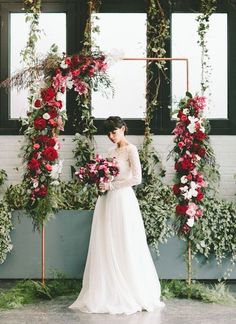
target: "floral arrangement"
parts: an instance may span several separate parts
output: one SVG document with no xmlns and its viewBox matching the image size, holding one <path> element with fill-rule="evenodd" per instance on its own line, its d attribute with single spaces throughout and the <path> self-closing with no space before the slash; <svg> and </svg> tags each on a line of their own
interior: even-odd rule
<svg viewBox="0 0 236 324">
<path fill-rule="evenodd" d="M 101 157 L 101 156 L 97 154 L 94 159 L 91 160 L 82 167 L 76 172 L 75 171 L 75 176 L 81 181 L 85 183 L 92 184 L 96 184 L 97 186 L 101 183 L 107 183 L 113 181 L 115 177 L 119 174 L 119 170 L 116 159 L 114 158 L 107 158 L 105 159 Z M 101 191 L 98 193 L 102 193 Z"/>
<path fill-rule="evenodd" d="M 66 118 L 65 110 L 63 110 L 63 96 L 67 89 L 73 89 L 80 96 L 86 96 L 93 86 L 92 79 L 97 82 L 100 77 L 104 77 L 107 66 L 106 60 L 104 55 L 96 53 L 96 54 L 89 56 L 78 55 L 48 58 L 45 71 L 47 83 L 40 90 L 33 100 L 33 107 L 32 111 L 28 113 L 27 128 L 25 134 L 29 139 L 29 144 L 24 148 L 25 152 L 24 156 L 27 166 L 24 178 L 29 196 L 29 201 L 27 205 L 27 210 L 32 213 L 33 218 L 40 214 L 41 221 L 47 217 L 51 204 L 43 200 L 49 197 L 53 190 L 53 186 L 59 185 L 59 177 L 62 167 L 62 161 L 59 160 L 59 154 L 60 144 L 58 140 L 59 133 L 63 128 Z M 50 67 L 48 62 L 52 63 Z"/>
<path fill-rule="evenodd" d="M 180 234 L 188 234 L 196 221 L 203 216 L 203 211 L 199 205 L 204 196 L 204 189 L 207 185 L 203 175 L 200 171 L 201 167 L 201 160 L 206 156 L 206 147 L 205 143 L 207 138 L 204 125 L 205 121 L 202 115 L 203 111 L 205 108 L 205 97 L 198 96 L 192 97 L 192 95 L 187 92 L 186 97 L 181 100 L 179 104 L 178 110 L 176 127 L 173 131 L 175 145 L 174 149 L 175 155 L 175 159 L 176 181 L 173 187 L 173 191 L 178 200 L 178 204 L 176 206 L 176 213 L 180 222 Z"/>
</svg>

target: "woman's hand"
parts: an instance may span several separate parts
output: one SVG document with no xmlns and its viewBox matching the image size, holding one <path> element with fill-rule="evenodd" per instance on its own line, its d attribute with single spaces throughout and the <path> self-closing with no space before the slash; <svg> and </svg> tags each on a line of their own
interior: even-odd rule
<svg viewBox="0 0 236 324">
<path fill-rule="evenodd" d="M 99 189 L 102 191 L 106 191 L 110 189 L 109 183 L 100 183 L 99 185 Z"/>
</svg>

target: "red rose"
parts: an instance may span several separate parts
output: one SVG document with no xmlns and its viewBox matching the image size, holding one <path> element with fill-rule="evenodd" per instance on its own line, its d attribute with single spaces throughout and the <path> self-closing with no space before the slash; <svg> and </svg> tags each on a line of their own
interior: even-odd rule
<svg viewBox="0 0 236 324">
<path fill-rule="evenodd" d="M 75 77 L 79 75 L 81 73 L 80 69 L 75 69 L 77 70 L 72 71 L 72 75 Z"/>
<path fill-rule="evenodd" d="M 51 147 L 55 146 L 56 142 L 57 141 L 53 138 L 49 138 L 51 137 L 44 135 L 40 135 L 34 139 L 36 140 L 34 141 L 38 141 L 37 142 L 45 144 L 47 146 L 53 146 Z"/>
<path fill-rule="evenodd" d="M 206 153 L 206 149 L 204 148 L 200 148 L 197 153 L 200 157 L 206 156 L 205 155 Z"/>
<path fill-rule="evenodd" d="M 180 142 L 177 144 L 180 149 L 181 149 L 185 146 L 184 142 L 180 141 L 182 142 Z"/>
<path fill-rule="evenodd" d="M 192 178 L 192 174 L 189 174 L 185 177 L 190 181 L 191 181 L 193 177 Z"/>
<path fill-rule="evenodd" d="M 49 138 L 48 136 L 48 138 L 45 143 L 46 143 L 47 146 L 54 147 L 56 143 L 56 140 L 53 138 Z"/>
<path fill-rule="evenodd" d="M 53 102 L 53 106 L 54 106 L 60 109 L 62 108 L 62 101 L 60 100 L 56 101 Z"/>
<path fill-rule="evenodd" d="M 204 196 L 201 190 L 199 189 L 197 189 L 198 194 L 196 198 L 198 201 L 202 200 Z"/>
<path fill-rule="evenodd" d="M 45 167 L 45 168 L 47 171 L 51 171 L 52 170 L 52 166 L 50 164 L 46 164 Z"/>
<path fill-rule="evenodd" d="M 51 87 L 43 89 L 41 91 L 41 96 L 44 102 L 50 102 L 53 98 L 54 100 L 55 94 L 55 92 L 53 88 Z"/>
<path fill-rule="evenodd" d="M 41 100 L 39 99 L 37 99 L 34 104 L 34 105 L 36 108 L 40 108 L 41 106 Z"/>
<path fill-rule="evenodd" d="M 174 184 L 172 188 L 173 191 L 175 195 L 176 195 L 180 194 L 181 190 L 180 192 L 180 185 L 178 184 Z"/>
<path fill-rule="evenodd" d="M 181 231 L 185 234 L 186 234 L 190 231 L 190 227 L 186 224 L 185 223 L 182 227 Z"/>
<path fill-rule="evenodd" d="M 182 122 L 184 122 L 188 120 L 188 117 L 181 111 L 180 110 L 177 116 Z"/>
<path fill-rule="evenodd" d="M 71 62 L 74 66 L 78 64 L 79 60 L 78 54 L 77 56 L 76 54 L 71 57 Z"/>
<path fill-rule="evenodd" d="M 195 153 L 196 152 L 199 150 L 200 146 L 199 144 L 195 143 L 194 142 L 192 149 Z"/>
<path fill-rule="evenodd" d="M 58 157 L 58 152 L 52 147 L 47 147 L 43 150 L 42 154 L 45 159 L 49 161 L 53 161 L 57 159 Z"/>
<path fill-rule="evenodd" d="M 65 59 L 65 65 L 66 63 L 69 67 L 71 64 L 71 59 L 69 57 Z"/>
<path fill-rule="evenodd" d="M 58 123 L 53 119 L 49 119 L 48 121 L 49 125 L 51 125 L 53 127 L 57 127 L 58 125 Z"/>
<path fill-rule="evenodd" d="M 196 138 L 194 139 L 196 139 L 200 141 L 201 141 L 206 138 L 206 134 L 199 130 L 200 131 L 198 131 L 192 135 Z"/>
<path fill-rule="evenodd" d="M 34 125 L 35 129 L 41 130 L 45 129 L 47 124 L 46 120 L 40 117 L 37 117 L 34 121 Z"/>
<path fill-rule="evenodd" d="M 194 165 L 189 159 L 185 159 L 185 160 L 181 162 L 181 166 L 183 170 L 192 170 L 194 169 Z"/>
<path fill-rule="evenodd" d="M 57 117 L 58 116 L 58 112 L 54 109 L 53 108 L 47 112 L 49 113 L 51 119 L 53 119 Z"/>
<path fill-rule="evenodd" d="M 28 168 L 33 171 L 34 171 L 40 168 L 40 163 L 37 159 L 33 158 L 28 162 Z"/>
<path fill-rule="evenodd" d="M 177 205 L 176 208 L 176 213 L 181 215 L 185 215 L 188 208 L 188 206 L 186 205 Z"/>
<path fill-rule="evenodd" d="M 47 187 L 46 187 L 43 185 L 42 185 L 37 193 L 38 193 L 39 196 L 44 197 L 46 196 L 48 192 Z"/>
</svg>

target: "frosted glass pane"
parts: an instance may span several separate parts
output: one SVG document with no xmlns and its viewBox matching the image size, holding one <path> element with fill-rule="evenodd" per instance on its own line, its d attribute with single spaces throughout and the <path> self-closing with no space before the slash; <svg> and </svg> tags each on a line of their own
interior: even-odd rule
<svg viewBox="0 0 236 324">
<path fill-rule="evenodd" d="M 99 92 L 92 92 L 92 99 L 93 115 L 97 118 L 106 118 L 111 115 L 119 115 L 125 118 L 143 118 L 146 106 L 146 61 L 124 61 L 120 60 L 110 66 L 108 73 L 110 75 L 115 91 L 114 97 L 109 95 L 108 98 Z M 146 57 L 146 14 L 108 13 L 95 15 L 99 18 L 96 22 L 101 32 L 94 34 L 95 41 L 102 51 L 116 55 L 120 53 L 122 57 Z"/>
<path fill-rule="evenodd" d="M 42 31 L 40 40 L 38 41 L 36 49 L 38 54 L 44 56 L 49 50 L 52 44 L 57 44 L 59 53 L 66 52 L 66 13 L 42 13 L 40 16 L 40 22 L 39 27 Z M 10 26 L 11 30 L 10 49 L 10 73 L 12 74 L 19 70 L 23 67 L 22 63 L 22 59 L 20 53 L 25 46 L 28 38 L 28 24 L 25 23 L 25 13 L 11 13 L 10 17 L 11 21 Z M 28 94 L 27 90 L 22 90 L 18 93 L 16 89 L 11 89 L 10 98 L 10 118 L 15 119 L 26 116 L 26 112 L 28 109 L 27 98 Z"/>
<path fill-rule="evenodd" d="M 210 19 L 210 28 L 207 39 L 210 59 L 210 63 L 212 68 L 212 73 L 210 87 L 211 97 L 207 91 L 206 91 L 205 95 L 209 98 L 208 103 L 208 110 L 206 113 L 206 117 L 213 119 L 227 119 L 228 115 L 228 103 L 227 98 L 228 92 L 227 77 L 228 79 L 227 70 L 227 14 L 213 14 Z M 185 57 L 189 59 L 189 90 L 194 94 L 196 93 L 201 94 L 201 49 L 197 43 L 198 37 L 197 31 L 198 23 L 196 20 L 198 14 L 182 13 L 172 14 L 172 57 Z M 178 61 L 172 63 L 172 108 L 175 109 L 177 101 L 185 95 L 186 89 L 186 74 L 185 63 Z"/>
</svg>

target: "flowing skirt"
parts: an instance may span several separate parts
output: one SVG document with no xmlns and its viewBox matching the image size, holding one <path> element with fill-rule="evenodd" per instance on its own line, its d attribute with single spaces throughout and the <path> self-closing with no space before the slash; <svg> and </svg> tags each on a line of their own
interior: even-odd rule
<svg viewBox="0 0 236 324">
<path fill-rule="evenodd" d="M 84 273 L 82 289 L 77 299 L 69 308 L 76 308 L 83 312 L 93 313 L 130 314 L 143 310 L 152 311 L 157 307 L 163 307 L 164 305 L 160 300 L 160 285 L 157 273 L 147 244 L 144 226 L 138 202 L 132 187 L 127 187 L 112 191 L 109 191 L 104 195 L 98 198 L 94 212 L 88 254 Z"/>
</svg>

